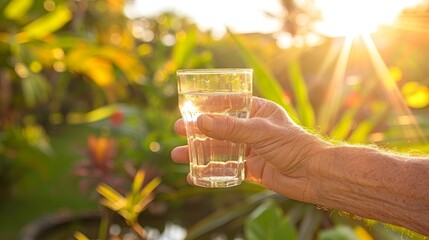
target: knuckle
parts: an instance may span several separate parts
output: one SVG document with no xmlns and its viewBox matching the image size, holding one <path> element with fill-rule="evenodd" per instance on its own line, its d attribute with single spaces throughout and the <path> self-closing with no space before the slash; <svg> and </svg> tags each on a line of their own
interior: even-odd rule
<svg viewBox="0 0 429 240">
<path fill-rule="evenodd" d="M 228 130 L 229 131 L 231 140 L 236 142 L 243 141 L 250 143 L 255 141 L 259 141 L 262 132 L 266 132 L 267 128 L 267 122 L 265 119 L 259 118 L 252 118 L 250 119 L 245 121 L 241 121 L 239 125 L 238 123 L 240 119 L 235 120 L 237 121 L 232 121 L 229 123 Z"/>
<path fill-rule="evenodd" d="M 224 126 L 225 126 L 223 134 L 225 136 L 229 136 L 230 140 L 234 141 L 235 140 L 236 140 L 239 131 L 235 122 L 231 117 L 227 117 L 226 119 L 225 117 L 225 122 Z"/>
</svg>

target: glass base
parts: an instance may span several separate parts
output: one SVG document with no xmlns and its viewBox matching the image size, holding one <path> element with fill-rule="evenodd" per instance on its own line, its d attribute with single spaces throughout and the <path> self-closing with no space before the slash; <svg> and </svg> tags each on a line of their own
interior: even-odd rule
<svg viewBox="0 0 429 240">
<path fill-rule="evenodd" d="M 225 188 L 237 186 L 241 184 L 243 180 L 235 177 L 210 177 L 198 178 L 192 177 L 192 181 L 194 185 L 202 187 L 211 188 Z"/>
</svg>

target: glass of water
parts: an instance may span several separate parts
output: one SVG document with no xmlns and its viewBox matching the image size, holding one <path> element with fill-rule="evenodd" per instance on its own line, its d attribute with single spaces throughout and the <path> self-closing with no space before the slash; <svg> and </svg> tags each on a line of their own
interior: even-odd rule
<svg viewBox="0 0 429 240">
<path fill-rule="evenodd" d="M 245 178 L 244 158 L 245 152 L 245 144 L 216 140 L 203 135 L 200 131 L 196 123 L 197 118 L 202 114 L 217 115 L 227 115 L 239 118 L 248 118 L 251 106 L 252 92 L 252 69 L 227 69 L 186 69 L 177 71 L 178 83 L 179 107 L 186 126 L 187 138 L 189 148 L 190 164 L 190 175 L 194 184 L 198 186 L 213 188 L 228 187 L 239 185 Z"/>
</svg>

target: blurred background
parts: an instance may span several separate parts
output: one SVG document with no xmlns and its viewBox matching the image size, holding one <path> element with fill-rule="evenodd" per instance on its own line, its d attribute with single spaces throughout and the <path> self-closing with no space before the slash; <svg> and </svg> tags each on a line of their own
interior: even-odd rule
<svg viewBox="0 0 429 240">
<path fill-rule="evenodd" d="M 0 8 L 0 239 L 73 239 L 73 232 L 77 230 L 96 240 L 88 224 L 74 224 L 60 228 L 58 223 L 92 213 L 96 216 L 102 209 L 96 187 L 99 183 L 107 183 L 119 192 L 126 194 L 137 171 L 143 168 L 147 180 L 158 178 L 162 182 L 154 191 L 155 197 L 139 217 L 139 223 L 160 236 L 172 235 L 177 237 L 167 239 L 266 239 L 427 239 L 406 229 L 339 211 L 293 201 L 250 183 L 228 189 L 205 189 L 190 186 L 185 182 L 189 167 L 172 163 L 169 152 L 176 146 L 186 144 L 186 139 L 173 134 L 173 124 L 180 116 L 177 105 L 176 69 L 187 68 L 244 67 L 254 69 L 254 95 L 273 100 L 283 106 L 296 121 L 304 127 L 334 141 L 358 144 L 373 144 L 386 149 L 425 155 L 429 152 L 429 2 L 425 0 L 356 1 L 300 0 L 238 1 L 156 0 L 1 0 Z M 57 235 L 40 237 L 43 231 L 52 231 L 55 226 Z M 24 238 L 32 234 L 39 237 Z"/>
</svg>

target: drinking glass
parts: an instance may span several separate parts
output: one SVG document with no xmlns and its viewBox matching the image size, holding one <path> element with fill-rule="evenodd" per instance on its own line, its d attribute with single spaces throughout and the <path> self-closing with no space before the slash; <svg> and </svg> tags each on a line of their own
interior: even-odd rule
<svg viewBox="0 0 429 240">
<path fill-rule="evenodd" d="M 186 126 L 187 138 L 189 150 L 190 164 L 190 175 L 194 185 L 212 188 L 229 187 L 241 184 L 245 177 L 245 170 L 244 166 L 245 156 L 245 144 L 213 139 L 202 134 L 197 125 L 196 120 L 201 114 L 218 115 L 227 115 L 239 118 L 248 118 L 251 106 L 252 92 L 252 79 L 253 69 L 221 68 L 223 69 L 185 69 L 177 71 L 178 81 L 178 89 L 179 107 Z"/>
</svg>

